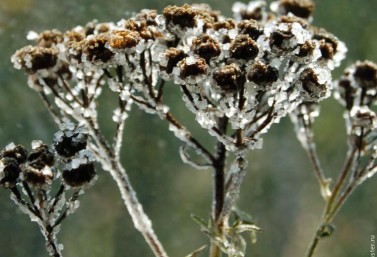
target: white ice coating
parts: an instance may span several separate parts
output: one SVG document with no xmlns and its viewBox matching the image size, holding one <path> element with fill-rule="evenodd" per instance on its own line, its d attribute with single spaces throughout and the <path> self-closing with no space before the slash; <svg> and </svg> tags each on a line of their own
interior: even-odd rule
<svg viewBox="0 0 377 257">
<path fill-rule="evenodd" d="M 3 162 L 3 160 L 0 160 L 0 182 L 5 176 L 4 168 L 6 167 Z"/>
<path fill-rule="evenodd" d="M 67 215 L 73 214 L 79 207 L 80 206 L 80 202 L 79 200 L 76 200 L 72 201 L 68 201 L 66 205 L 67 205 Z"/>
</svg>

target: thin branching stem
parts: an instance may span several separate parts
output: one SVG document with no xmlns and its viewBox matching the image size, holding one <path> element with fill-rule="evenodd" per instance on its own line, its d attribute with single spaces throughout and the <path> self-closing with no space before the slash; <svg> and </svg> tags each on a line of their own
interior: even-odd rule
<svg viewBox="0 0 377 257">
<path fill-rule="evenodd" d="M 304 130 L 306 143 L 306 147 L 304 147 L 308 154 L 318 181 L 320 188 L 321 193 L 325 200 L 327 200 L 329 196 L 328 194 L 329 186 L 328 182 L 329 180 L 325 178 L 324 172 L 317 153 L 316 146 L 313 139 L 312 123 L 310 119 L 306 119 L 302 116 L 301 115 L 302 122 L 304 126 Z"/>
<path fill-rule="evenodd" d="M 81 106 L 84 106 L 83 101 L 82 101 L 72 92 L 70 84 L 69 86 L 67 82 L 59 73 L 59 77 L 61 81 L 64 88 L 68 94 L 69 95 L 73 98 L 75 102 Z"/>
<path fill-rule="evenodd" d="M 125 124 L 125 118 L 123 117 L 126 111 L 126 103 L 119 98 L 120 117 L 120 121 L 118 122 L 117 122 L 113 145 L 114 145 L 115 156 L 119 156 L 116 158 L 119 158 L 120 153 L 122 145 L 124 128 Z"/>
<path fill-rule="evenodd" d="M 53 211 L 54 213 L 54 210 L 57 204 L 60 200 L 63 194 L 64 194 L 65 186 L 66 185 L 62 184 L 61 185 L 58 191 L 53 199 L 54 199 L 53 203 L 52 203 L 50 208 L 48 212 L 50 215 Z"/>
<path fill-rule="evenodd" d="M 193 137 L 191 133 L 187 130 L 187 128 L 180 123 L 172 113 L 168 112 L 167 112 L 165 116 L 165 119 L 172 125 L 178 129 L 186 132 L 185 134 L 188 141 L 195 146 L 195 148 L 199 150 L 207 160 L 208 160 L 212 163 L 216 162 L 215 161 L 215 158 L 212 153 L 205 148 L 197 139 Z"/>
<path fill-rule="evenodd" d="M 129 213 L 133 221 L 135 227 L 144 237 L 149 246 L 154 253 L 156 257 L 166 257 L 168 256 L 156 235 L 152 227 L 152 223 L 144 211 L 136 195 L 136 193 L 131 184 L 125 170 L 121 164 L 118 158 L 116 158 L 115 154 L 110 148 L 102 134 L 98 129 L 98 125 L 93 119 L 89 119 L 87 125 L 94 140 L 101 153 L 100 160 L 105 170 L 108 170 L 117 184 Z"/>
<path fill-rule="evenodd" d="M 55 123 L 59 125 L 62 124 L 62 118 L 61 120 L 60 116 L 57 111 L 56 111 L 51 103 L 48 98 L 46 94 L 42 91 L 40 91 L 39 94 L 40 97 L 45 106 L 52 117 Z"/>
<path fill-rule="evenodd" d="M 326 226 L 329 226 L 342 206 L 345 202 L 348 197 L 356 187 L 356 184 L 352 184 L 340 195 L 345 182 L 354 165 L 356 158 L 357 153 L 357 149 L 353 147 L 353 149 L 349 151 L 346 161 L 342 170 L 337 180 L 329 198 L 326 204 L 320 223 L 312 240 L 308 247 L 307 257 L 313 257 L 319 243 L 322 238 L 321 234 Z M 331 234 L 327 235 L 330 236 Z"/>
<path fill-rule="evenodd" d="M 159 103 L 161 102 L 164 90 L 165 80 L 162 79 L 158 88 L 158 94 L 157 92 L 156 102 Z"/>
<path fill-rule="evenodd" d="M 357 148 L 352 148 L 354 149 L 350 150 L 345 164 L 336 182 L 333 191 L 332 189 L 331 197 L 330 197 L 326 207 L 325 213 L 326 217 L 329 213 L 331 213 L 333 206 L 340 193 L 343 186 L 346 181 L 347 177 L 353 166 L 355 161 L 355 156 L 357 152 Z"/>
<path fill-rule="evenodd" d="M 320 239 L 317 234 L 317 232 L 314 237 L 309 246 L 308 250 L 307 257 L 311 257 L 315 255 L 314 254 L 317 248 L 318 244 L 320 240 Z"/>
</svg>

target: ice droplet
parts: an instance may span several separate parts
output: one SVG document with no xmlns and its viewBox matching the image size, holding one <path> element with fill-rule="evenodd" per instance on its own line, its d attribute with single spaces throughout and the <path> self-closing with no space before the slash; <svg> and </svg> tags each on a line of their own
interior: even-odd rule
<svg viewBox="0 0 377 257">
<path fill-rule="evenodd" d="M 29 31 L 26 37 L 28 41 L 29 39 L 30 41 L 35 40 L 39 38 L 39 34 L 37 32 L 33 31 Z"/>
<path fill-rule="evenodd" d="M 43 144 L 44 143 L 40 140 L 33 140 L 31 144 L 32 149 L 36 149 L 42 146 Z"/>
<path fill-rule="evenodd" d="M 69 202 L 67 203 L 68 213 L 68 214 L 72 214 L 73 213 L 78 209 L 80 204 L 79 200 L 74 200 L 76 201 Z"/>
<path fill-rule="evenodd" d="M 12 150 L 17 146 L 12 142 L 8 144 L 5 148 L 6 151 Z"/>
</svg>

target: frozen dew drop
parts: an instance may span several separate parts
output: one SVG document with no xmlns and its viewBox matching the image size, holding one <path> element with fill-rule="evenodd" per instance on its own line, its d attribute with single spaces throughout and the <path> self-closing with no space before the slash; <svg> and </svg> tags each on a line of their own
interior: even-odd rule
<svg viewBox="0 0 377 257">
<path fill-rule="evenodd" d="M 39 38 L 39 34 L 37 32 L 33 31 L 29 31 L 26 37 L 28 41 L 29 40 L 31 41 L 35 40 Z"/>
<path fill-rule="evenodd" d="M 33 140 L 31 144 L 32 149 L 36 149 L 42 146 L 43 144 L 44 143 L 40 140 Z"/>
<path fill-rule="evenodd" d="M 9 143 L 5 148 L 5 151 L 9 151 L 14 149 L 16 146 L 14 143 L 15 142 L 13 142 Z"/>
</svg>

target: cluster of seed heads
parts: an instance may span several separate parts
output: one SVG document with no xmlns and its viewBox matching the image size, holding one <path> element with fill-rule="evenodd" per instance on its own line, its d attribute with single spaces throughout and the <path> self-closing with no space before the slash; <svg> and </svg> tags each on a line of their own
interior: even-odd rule
<svg viewBox="0 0 377 257">
<path fill-rule="evenodd" d="M 275 123 L 289 114 L 296 127 L 298 137 L 315 161 L 312 124 L 319 113 L 319 102 L 331 95 L 331 90 L 335 88 L 335 96 L 345 107 L 349 144 L 358 157 L 368 155 L 367 165 L 356 165 L 347 192 L 351 192 L 360 183 L 377 172 L 377 116 L 372 107 L 377 101 L 377 65 L 369 61 L 357 63 L 346 70 L 342 78 L 333 85 L 331 73 L 345 57 L 346 47 L 338 38 L 325 30 L 312 25 L 314 6 L 313 0 L 279 0 L 267 5 L 265 1 L 252 1 L 247 4 L 237 2 L 232 6 L 233 18 L 224 17 L 221 13 L 204 4 L 176 6 L 168 6 L 160 13 L 154 10 L 143 10 L 132 17 L 115 22 L 90 22 L 84 26 L 77 26 L 68 31 L 48 30 L 40 33 L 30 32 L 27 37 L 35 44 L 23 47 L 12 56 L 13 67 L 27 71 L 29 86 L 38 92 L 57 122 L 75 120 L 88 126 L 97 144 L 94 148 L 105 169 L 111 172 L 118 182 L 129 182 L 117 166 L 124 123 L 132 104 L 169 122 L 169 129 L 188 146 L 194 148 L 209 164 L 200 164 L 193 162 L 183 146 L 181 153 L 182 159 L 196 167 L 209 167 L 218 168 L 220 158 L 225 158 L 227 150 L 235 153 L 236 157 L 223 182 L 223 206 L 216 206 L 216 222 L 223 219 L 225 225 L 239 193 L 241 183 L 246 171 L 245 149 L 262 148 L 262 136 Z M 69 188 L 80 189 L 91 182 L 95 176 L 92 153 L 88 149 L 88 136 L 85 130 L 70 123 L 62 125 L 62 130 L 55 134 L 53 149 L 40 142 L 34 142 L 30 154 L 22 146 L 8 145 L 0 154 L 0 185 L 11 189 L 16 196 L 19 204 L 23 203 L 17 190 L 18 186 L 45 190 L 61 174 L 62 184 Z M 169 107 L 164 101 L 164 92 L 176 88 L 181 91 L 183 103 L 195 116 L 196 122 L 218 140 L 217 157 L 206 150 L 172 114 Z M 118 105 L 113 114 L 113 120 L 117 126 L 113 151 L 104 138 L 99 136 L 97 119 L 98 97 L 106 86 L 118 94 Z M 125 195 L 127 190 L 131 190 L 128 184 L 122 192 L 128 206 L 131 215 L 137 228 L 150 240 L 153 233 L 150 222 L 141 211 L 135 194 Z M 244 256 L 244 246 L 237 250 L 235 245 L 243 240 L 239 235 L 225 239 L 229 234 L 210 238 L 215 241 L 221 237 L 225 252 Z M 317 171 L 325 197 L 332 197 L 329 185 L 316 162 Z M 155 240 L 151 245 L 161 251 Z M 323 236 L 330 234 L 322 228 Z M 106 163 L 106 158 L 114 158 Z"/>
<path fill-rule="evenodd" d="M 198 123 L 225 144 L 228 150 L 261 147 L 260 135 L 266 132 L 273 122 L 277 122 L 304 101 L 318 102 L 329 96 L 331 88 L 331 70 L 339 65 L 346 51 L 345 45 L 333 35 L 311 24 L 314 5 L 311 1 L 284 0 L 272 3 L 270 12 L 264 1 L 254 1 L 247 4 L 237 3 L 233 5 L 234 19 L 224 17 L 218 12 L 205 5 L 168 6 L 159 14 L 153 10 L 144 10 L 129 19 L 123 19 L 116 23 L 105 23 L 91 22 L 84 26 L 78 26 L 64 33 L 54 30 L 38 33 L 32 32 L 27 36 L 37 43 L 18 50 L 12 58 L 15 67 L 24 69 L 30 74 L 29 83 L 31 87 L 47 95 L 53 93 L 57 105 L 71 115 L 83 114 L 87 117 L 96 117 L 95 101 L 105 84 L 118 93 L 124 106 L 135 103 L 146 110 L 164 116 L 169 108 L 162 103 L 161 82 L 171 81 L 182 90 L 184 103 L 195 115 Z M 228 119 L 233 131 L 243 131 L 242 136 L 237 136 L 234 132 L 229 135 L 220 131 L 218 123 L 219 119 Z M 115 110 L 114 117 L 116 122 L 125 118 L 122 112 L 125 108 Z"/>
<path fill-rule="evenodd" d="M 0 186 L 11 191 L 11 198 L 20 208 L 24 213 L 28 214 L 32 221 L 37 222 L 41 231 L 45 238 L 47 250 L 51 256 L 60 256 L 63 246 L 58 244 L 56 236 L 59 231 L 62 221 L 69 215 L 76 211 L 79 206 L 79 195 L 89 186 L 93 183 L 95 177 L 94 160 L 94 155 L 88 148 L 88 136 L 85 130 L 72 123 L 63 123 L 61 129 L 55 134 L 52 148 L 41 141 L 37 140 L 32 142 L 32 148 L 29 153 L 24 146 L 11 143 L 6 146 L 0 153 Z"/>
<path fill-rule="evenodd" d="M 0 153 L 0 185 L 9 189 L 25 182 L 32 188 L 38 188 L 47 189 L 55 179 L 59 179 L 61 172 L 62 178 L 62 183 L 70 187 L 81 187 L 91 182 L 95 176 L 94 163 L 94 156 L 91 151 L 87 149 L 87 141 L 88 137 L 86 133 L 82 128 L 77 128 L 73 123 L 63 125 L 61 130 L 55 134 L 52 148 L 40 141 L 32 141 L 32 149 L 29 153 L 24 146 L 12 143 L 6 146 Z"/>
</svg>

